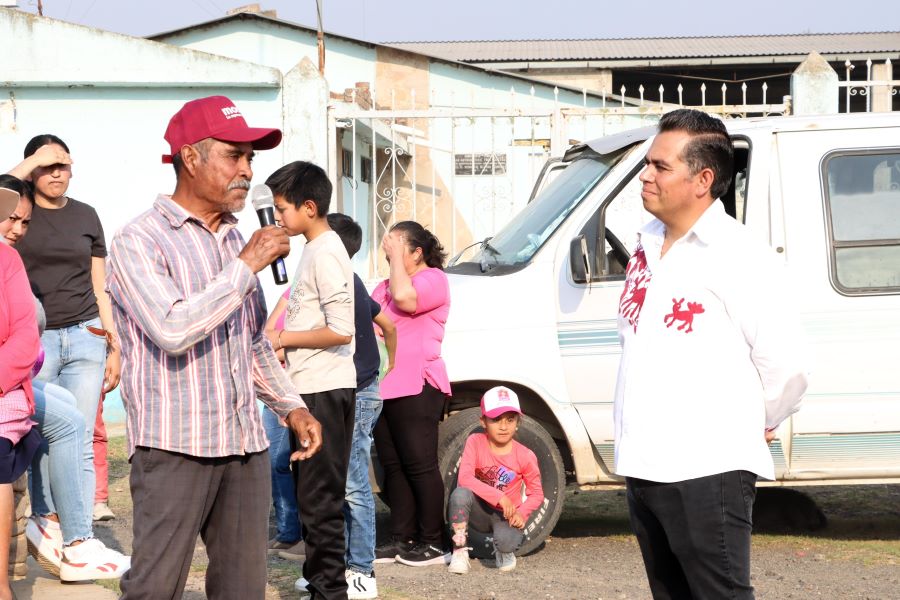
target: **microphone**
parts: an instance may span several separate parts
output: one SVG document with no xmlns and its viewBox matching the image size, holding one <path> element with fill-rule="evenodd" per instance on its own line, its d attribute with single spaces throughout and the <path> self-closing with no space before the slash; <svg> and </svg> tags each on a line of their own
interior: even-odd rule
<svg viewBox="0 0 900 600">
<path fill-rule="evenodd" d="M 274 210 L 274 200 L 272 191 L 266 184 L 259 184 L 252 187 L 249 192 L 251 203 L 255 210 L 261 226 L 275 225 Z M 285 264 L 283 258 L 278 257 L 271 265 L 275 282 L 277 284 L 282 285 L 288 282 Z"/>
</svg>

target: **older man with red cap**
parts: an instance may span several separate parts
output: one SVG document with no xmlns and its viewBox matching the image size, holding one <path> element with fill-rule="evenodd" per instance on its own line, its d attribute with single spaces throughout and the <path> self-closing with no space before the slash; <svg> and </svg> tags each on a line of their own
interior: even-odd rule
<svg viewBox="0 0 900 600">
<path fill-rule="evenodd" d="M 234 213 L 243 209 L 252 175 L 250 163 L 255 150 L 271 149 L 282 141 L 279 129 L 249 128 L 239 110 L 223 95 L 187 102 L 172 118 L 165 135 L 171 152 L 162 159 L 175 165 L 176 185 L 173 195 L 159 195 L 152 208 L 124 227 L 111 243 L 108 285 L 123 351 L 121 392 L 127 415 L 127 437 L 131 468 L 130 482 L 134 508 L 132 568 L 121 581 L 122 599 L 181 599 L 198 533 L 204 541 L 210 561 L 205 579 L 209 599 L 257 600 L 265 597 L 267 525 L 270 500 L 270 472 L 266 436 L 256 404 L 257 396 L 286 421 L 302 445 L 292 458 L 304 460 L 321 447 L 321 428 L 292 388 L 263 332 L 267 311 L 256 274 L 289 250 L 288 236 L 273 225 L 256 231 L 246 244 L 236 227 Z"/>
</svg>

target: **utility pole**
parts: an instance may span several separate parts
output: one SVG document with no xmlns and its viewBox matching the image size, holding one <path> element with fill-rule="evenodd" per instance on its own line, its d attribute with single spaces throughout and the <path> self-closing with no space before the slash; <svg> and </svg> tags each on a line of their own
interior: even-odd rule
<svg viewBox="0 0 900 600">
<path fill-rule="evenodd" d="M 317 37 L 318 63 L 320 75 L 324 77 L 325 67 L 325 45 L 323 25 L 323 8 L 324 0 L 316 0 L 318 26 Z"/>
<path fill-rule="evenodd" d="M 37 0 L 37 8 L 39 16 L 43 16 L 43 9 L 42 0 Z"/>
</svg>

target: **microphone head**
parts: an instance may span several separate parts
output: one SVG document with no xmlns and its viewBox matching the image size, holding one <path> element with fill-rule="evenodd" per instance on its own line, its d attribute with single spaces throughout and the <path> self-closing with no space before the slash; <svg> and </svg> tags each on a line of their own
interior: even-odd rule
<svg viewBox="0 0 900 600">
<path fill-rule="evenodd" d="M 259 184 L 252 187 L 249 192 L 250 201 L 255 210 L 258 210 L 262 208 L 269 207 L 274 205 L 274 199 L 272 190 L 266 184 Z"/>
</svg>

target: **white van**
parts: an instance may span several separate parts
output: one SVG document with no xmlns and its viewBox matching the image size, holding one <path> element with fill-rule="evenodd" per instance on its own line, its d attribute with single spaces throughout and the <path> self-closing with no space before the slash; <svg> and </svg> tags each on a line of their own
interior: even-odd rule
<svg viewBox="0 0 900 600">
<path fill-rule="evenodd" d="M 452 307 L 442 350 L 454 389 L 448 418 L 441 429 L 441 465 L 448 490 L 455 486 L 456 468 L 465 437 L 477 427 L 479 397 L 486 389 L 501 383 L 517 391 L 526 415 L 518 437 L 539 456 L 546 501 L 526 526 L 527 540 L 520 552 L 532 551 L 549 534 L 561 513 L 565 484 L 622 485 L 613 474 L 613 399 L 620 349 L 615 321 L 625 270 L 639 227 L 652 217 L 642 209 L 638 176 L 656 128 L 634 130 L 572 147 L 561 161 L 548 163 L 531 202 L 509 224 L 449 267 Z M 802 318 L 815 352 L 815 372 L 801 411 L 782 425 L 771 447 L 779 483 L 796 484 L 900 482 L 900 113 L 733 120 L 726 123 L 735 145 L 735 173 L 730 191 L 721 199 L 728 213 L 741 221 L 788 260 L 802 290 Z"/>
</svg>

